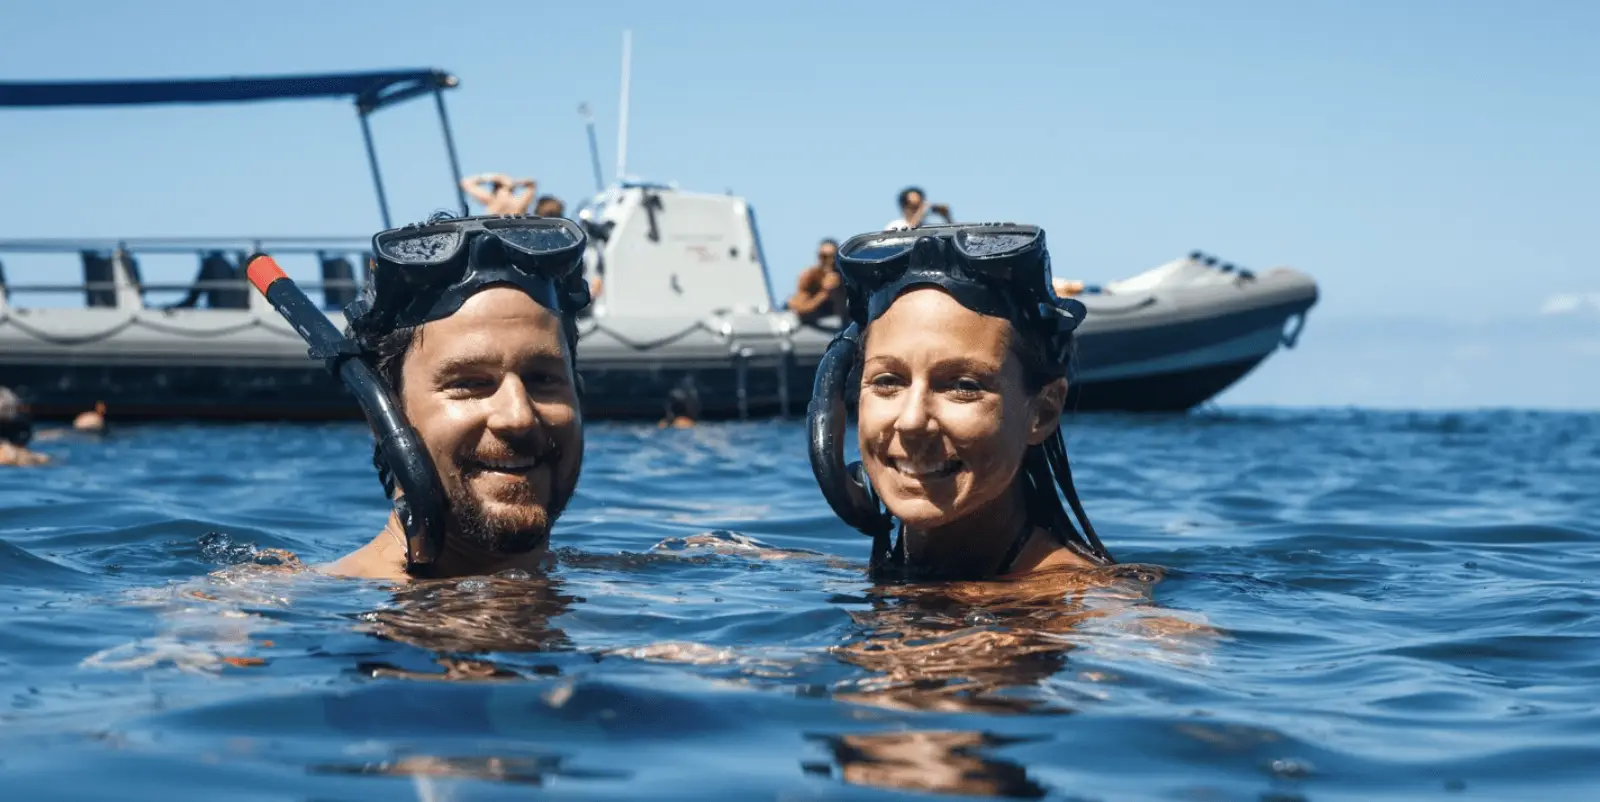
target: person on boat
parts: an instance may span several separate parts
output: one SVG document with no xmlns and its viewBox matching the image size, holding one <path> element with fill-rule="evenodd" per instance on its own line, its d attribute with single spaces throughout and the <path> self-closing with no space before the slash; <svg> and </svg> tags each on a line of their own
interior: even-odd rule
<svg viewBox="0 0 1600 802">
<path fill-rule="evenodd" d="M 534 207 L 534 214 L 543 217 L 563 217 L 565 212 L 564 203 L 554 195 L 544 195 L 537 198 Z"/>
<path fill-rule="evenodd" d="M 1074 330 L 1087 312 L 1081 302 L 1054 294 L 1043 230 L 1010 224 L 937 227 L 857 235 L 841 247 L 838 260 L 849 300 L 849 325 L 835 338 L 821 362 L 810 412 L 811 462 L 824 495 L 841 519 L 874 538 L 872 568 L 879 575 L 975 580 L 1018 577 L 1047 570 L 1112 565 L 1076 495 L 1059 426 L 1071 375 Z M 860 375 L 856 413 L 861 463 L 844 466 L 845 400 L 856 394 L 844 385 L 855 369 Z M 1068 518 L 1056 491 L 1063 491 L 1082 531 Z"/>
<path fill-rule="evenodd" d="M 536 181 L 527 178 L 515 179 L 501 173 L 484 173 L 463 178 L 460 185 L 465 192 L 484 206 L 488 215 L 520 215 L 525 214 L 535 198 Z M 519 194 L 517 189 L 525 189 Z"/>
<path fill-rule="evenodd" d="M 570 220 L 434 216 L 428 222 L 382 232 L 374 237 L 374 278 L 348 310 L 347 345 L 373 367 L 424 448 L 437 476 L 436 496 L 444 498 L 442 542 L 432 562 L 413 566 L 395 472 L 379 447 L 374 458 L 382 483 L 397 507 L 382 530 L 369 543 L 330 566 L 331 573 L 368 578 L 447 577 L 535 569 L 544 558 L 551 529 L 576 489 L 585 444 L 575 367 L 576 315 L 590 300 L 580 267 L 585 234 Z"/>
<path fill-rule="evenodd" d="M 846 312 L 846 300 L 843 285 L 838 273 L 835 261 L 839 244 L 831 238 L 822 240 L 818 245 L 817 262 L 801 271 L 797 279 L 797 290 L 787 303 L 787 308 L 796 313 L 802 323 L 813 324 L 826 317 L 843 318 Z"/>
<path fill-rule="evenodd" d="M 930 204 L 921 188 L 913 186 L 902 190 L 898 196 L 898 205 L 901 215 L 885 225 L 885 230 L 916 229 L 928 223 L 927 217 L 930 213 L 939 216 L 947 223 L 954 223 L 949 206 L 945 204 Z"/>
<path fill-rule="evenodd" d="M 33 438 L 34 429 L 27 405 L 10 388 L 0 387 L 0 466 L 32 466 L 49 462 L 49 456 L 26 448 Z"/>
</svg>

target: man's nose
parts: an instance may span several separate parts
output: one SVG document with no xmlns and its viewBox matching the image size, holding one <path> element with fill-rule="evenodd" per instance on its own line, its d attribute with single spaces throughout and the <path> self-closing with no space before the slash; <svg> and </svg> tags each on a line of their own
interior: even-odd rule
<svg viewBox="0 0 1600 802">
<path fill-rule="evenodd" d="M 536 428 L 540 422 L 529 394 L 521 379 L 513 374 L 506 377 L 491 400 L 492 407 L 487 426 L 492 430 L 519 433 Z"/>
</svg>

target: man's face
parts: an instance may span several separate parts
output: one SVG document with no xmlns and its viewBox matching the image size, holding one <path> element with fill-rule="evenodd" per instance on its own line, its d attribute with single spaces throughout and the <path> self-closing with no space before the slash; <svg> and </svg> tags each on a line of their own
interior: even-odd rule
<svg viewBox="0 0 1600 802">
<path fill-rule="evenodd" d="M 582 420 L 559 317 L 518 290 L 495 285 L 470 297 L 454 315 L 422 325 L 404 358 L 401 373 L 402 405 L 434 461 L 450 504 L 450 538 L 462 538 L 468 546 L 501 554 L 525 553 L 546 545 L 551 527 L 575 491 L 583 453 Z"/>
<path fill-rule="evenodd" d="M 564 215 L 564 205 L 558 201 L 548 201 L 538 205 L 535 210 L 535 214 L 542 217 L 560 217 Z"/>
</svg>

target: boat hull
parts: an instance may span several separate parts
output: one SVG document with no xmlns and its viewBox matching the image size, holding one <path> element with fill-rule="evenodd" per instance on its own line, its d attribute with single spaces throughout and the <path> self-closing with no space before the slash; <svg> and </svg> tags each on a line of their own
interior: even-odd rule
<svg viewBox="0 0 1600 802">
<path fill-rule="evenodd" d="M 0 382 L 22 394 L 40 419 L 66 419 L 104 400 L 114 420 L 297 421 L 356 420 L 361 413 L 354 401 L 273 312 L 253 303 L 251 309 L 134 313 L 136 326 L 113 310 L 10 310 L 0 316 Z M 1091 310 L 1078 339 L 1078 372 L 1070 390 L 1069 411 L 1181 412 L 1207 401 L 1235 383 L 1283 345 L 1292 345 L 1300 323 L 1316 300 L 1316 285 L 1302 274 L 1286 271 L 1257 280 L 1085 300 Z M 830 332 L 800 326 L 786 312 L 702 319 L 603 319 L 585 321 L 579 348 L 585 417 L 591 420 L 659 420 L 674 389 L 692 386 L 703 420 L 803 416 Z"/>
</svg>

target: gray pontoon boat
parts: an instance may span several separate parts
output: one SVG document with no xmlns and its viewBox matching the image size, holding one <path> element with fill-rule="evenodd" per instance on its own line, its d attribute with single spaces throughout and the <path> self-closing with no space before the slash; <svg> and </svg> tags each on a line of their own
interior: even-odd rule
<svg viewBox="0 0 1600 802">
<path fill-rule="evenodd" d="M 271 252 L 313 296 L 320 291 L 329 319 L 343 328 L 342 309 L 366 278 L 368 238 L 247 237 L 0 241 L 0 258 L 45 253 L 77 255 L 83 281 L 8 287 L 0 266 L 0 383 L 18 391 L 41 417 L 64 418 L 104 401 L 116 419 L 315 420 L 359 418 L 359 408 L 321 364 L 307 357 L 305 343 L 245 281 L 240 268 L 248 252 Z M 592 419 L 658 419 L 672 399 L 704 419 L 801 415 L 808 400 L 817 363 L 832 336 L 826 324 L 805 326 L 776 300 L 752 207 L 744 198 L 621 181 L 594 196 L 577 213 L 593 236 L 588 269 L 604 283 L 581 328 L 579 367 L 586 383 L 585 412 Z M 1291 346 L 1318 292 L 1309 276 L 1285 268 L 1252 275 L 1197 253 L 1081 296 L 1091 312 L 1080 331 L 1081 370 L 1068 406 L 1083 410 L 1176 411 L 1188 409 L 1222 392 L 1282 345 Z M 431 93 L 437 104 L 462 212 L 467 212 L 442 93 L 459 82 L 440 70 L 188 81 L 50 84 L 0 83 L 0 107 L 238 102 L 290 98 L 354 99 L 366 140 L 384 227 L 391 224 L 367 120 L 370 112 Z M 140 279 L 140 255 L 193 253 L 201 270 L 194 284 L 151 286 Z M 24 296 L 35 291 L 82 293 L 83 308 L 30 308 Z M 155 305 L 148 296 L 161 291 L 187 293 L 175 304 Z M 306 281 L 296 262 L 316 265 L 321 281 Z"/>
</svg>

